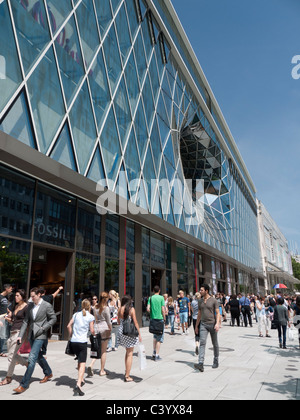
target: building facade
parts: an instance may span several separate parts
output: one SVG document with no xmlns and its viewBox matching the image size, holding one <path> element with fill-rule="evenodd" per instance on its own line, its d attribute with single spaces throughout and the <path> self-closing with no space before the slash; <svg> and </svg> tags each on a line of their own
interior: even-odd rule
<svg viewBox="0 0 300 420">
<path fill-rule="evenodd" d="M 258 213 L 258 221 L 260 241 L 262 262 L 265 278 L 265 290 L 269 292 L 274 292 L 273 286 L 279 283 L 284 284 L 291 290 L 293 290 L 293 285 L 299 281 L 293 277 L 293 272 L 291 258 L 291 253 L 289 249 L 288 242 L 262 202 L 257 199 Z"/>
<path fill-rule="evenodd" d="M 258 291 L 264 280 L 261 263 L 257 222 L 256 190 L 216 100 L 170 1 L 160 0 L 3 0 L 0 6 L 0 43 L 0 150 L 1 202 L 0 225 L 1 244 L 0 283 L 10 282 L 27 290 L 36 285 L 44 285 L 49 294 L 62 283 L 65 291 L 55 302 L 59 320 L 53 332 L 63 337 L 67 322 L 82 298 L 110 289 L 133 295 L 139 319 L 145 321 L 145 302 L 155 284 L 159 284 L 162 291 L 176 297 L 179 288 L 193 294 L 203 282 L 210 283 L 214 292 Z"/>
</svg>

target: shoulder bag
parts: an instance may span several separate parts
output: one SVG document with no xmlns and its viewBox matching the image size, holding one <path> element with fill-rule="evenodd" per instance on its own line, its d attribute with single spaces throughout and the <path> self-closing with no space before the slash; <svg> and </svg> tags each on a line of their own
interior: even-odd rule
<svg viewBox="0 0 300 420">
<path fill-rule="evenodd" d="M 138 331 L 132 319 L 128 316 L 126 320 L 123 320 L 123 335 L 134 338 L 138 337 L 139 335 Z"/>
</svg>

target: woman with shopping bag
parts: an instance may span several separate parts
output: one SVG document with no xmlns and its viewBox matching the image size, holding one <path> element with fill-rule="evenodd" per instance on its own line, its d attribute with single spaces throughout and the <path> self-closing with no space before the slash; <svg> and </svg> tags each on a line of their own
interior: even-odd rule
<svg viewBox="0 0 300 420">
<path fill-rule="evenodd" d="M 121 307 L 118 312 L 118 318 L 120 325 L 117 338 L 118 342 L 118 345 L 120 345 L 126 349 L 125 360 L 125 373 L 124 382 L 132 382 L 134 378 L 130 377 L 131 366 L 132 368 L 133 352 L 134 348 L 138 343 L 142 343 L 142 339 L 139 326 L 136 317 L 135 309 L 132 306 L 132 299 L 130 295 L 125 295 L 122 299 L 121 303 Z"/>
</svg>

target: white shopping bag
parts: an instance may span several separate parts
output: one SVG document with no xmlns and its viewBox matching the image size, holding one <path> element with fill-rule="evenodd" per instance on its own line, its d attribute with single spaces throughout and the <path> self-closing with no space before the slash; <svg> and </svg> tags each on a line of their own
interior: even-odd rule
<svg viewBox="0 0 300 420">
<path fill-rule="evenodd" d="M 288 328 L 288 338 L 290 341 L 294 341 L 294 332 L 292 328 Z"/>
<path fill-rule="evenodd" d="M 142 343 L 138 343 L 138 352 L 139 364 L 140 370 L 144 370 L 147 366 L 146 356 L 145 347 Z"/>
</svg>

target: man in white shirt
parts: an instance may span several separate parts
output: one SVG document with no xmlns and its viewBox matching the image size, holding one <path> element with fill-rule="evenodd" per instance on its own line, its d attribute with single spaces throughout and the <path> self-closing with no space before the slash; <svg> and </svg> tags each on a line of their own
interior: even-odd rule
<svg viewBox="0 0 300 420">
<path fill-rule="evenodd" d="M 32 301 L 28 309 L 27 314 L 23 322 L 18 339 L 20 343 L 28 328 L 28 337 L 31 347 L 31 351 L 28 360 L 28 367 L 19 387 L 13 390 L 15 393 L 20 394 L 27 390 L 29 386 L 30 380 L 34 371 L 37 362 L 43 370 L 45 377 L 39 383 L 44 383 L 53 377 L 51 368 L 44 357 L 46 353 L 48 341 L 47 331 L 56 323 L 56 316 L 52 305 L 42 299 L 42 291 L 37 288 L 33 288 L 30 293 Z"/>
</svg>

